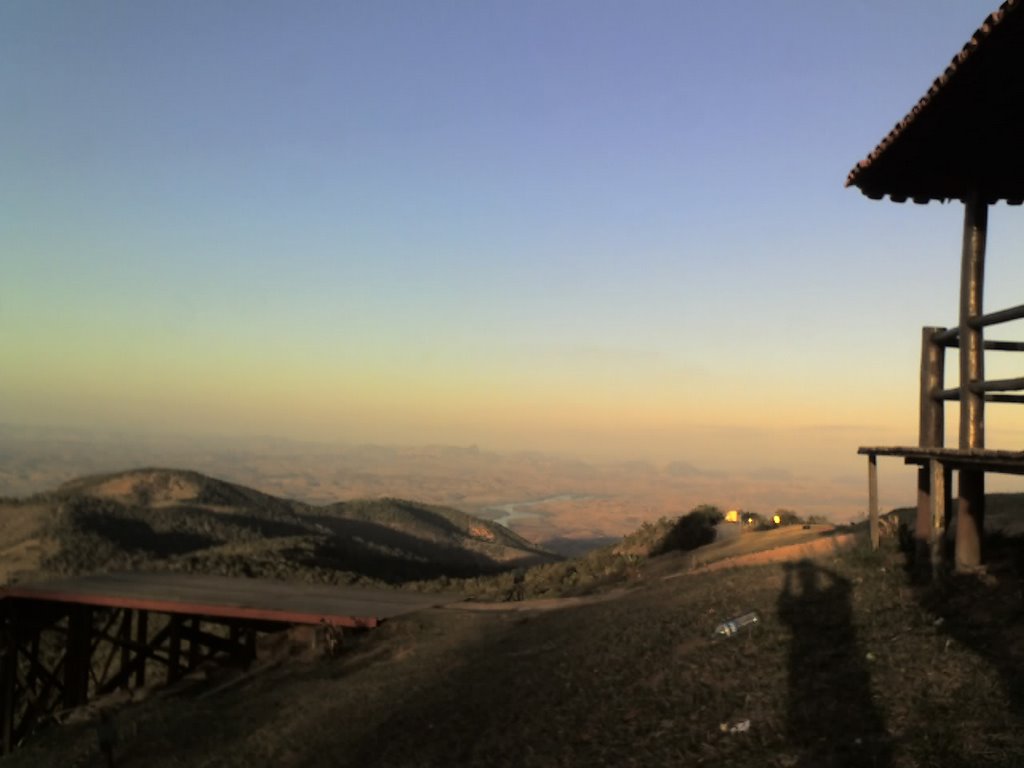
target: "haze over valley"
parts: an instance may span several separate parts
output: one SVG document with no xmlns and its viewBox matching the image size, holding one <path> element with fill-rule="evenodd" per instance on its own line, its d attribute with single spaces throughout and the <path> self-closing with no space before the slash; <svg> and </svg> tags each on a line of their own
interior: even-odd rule
<svg viewBox="0 0 1024 768">
<path fill-rule="evenodd" d="M 197 439 L 178 436 L 137 436 L 79 430 L 0 425 L 0 496 L 19 496 L 50 489 L 79 476 L 150 466 L 190 469 L 276 495 L 319 505 L 357 498 L 396 497 L 449 506 L 484 518 L 498 520 L 532 541 L 576 549 L 583 543 L 621 537 L 645 521 L 681 514 L 702 503 L 769 513 L 781 507 L 842 522 L 857 517 L 865 501 L 862 476 L 817 477 L 779 468 L 709 469 L 687 461 L 588 461 L 538 452 L 495 452 L 475 447 L 342 445 L 267 438 L 233 439 Z"/>
</svg>

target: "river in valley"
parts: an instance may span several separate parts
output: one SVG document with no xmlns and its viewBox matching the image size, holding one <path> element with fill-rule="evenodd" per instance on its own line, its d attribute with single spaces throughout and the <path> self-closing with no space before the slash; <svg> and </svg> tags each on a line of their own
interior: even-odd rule
<svg viewBox="0 0 1024 768">
<path fill-rule="evenodd" d="M 478 516 L 508 527 L 512 522 L 535 518 L 542 518 L 550 514 L 540 508 L 547 504 L 566 501 L 585 500 L 595 497 L 585 495 L 571 494 L 562 494 L 529 501 L 511 502 L 484 507 L 479 511 Z"/>
</svg>

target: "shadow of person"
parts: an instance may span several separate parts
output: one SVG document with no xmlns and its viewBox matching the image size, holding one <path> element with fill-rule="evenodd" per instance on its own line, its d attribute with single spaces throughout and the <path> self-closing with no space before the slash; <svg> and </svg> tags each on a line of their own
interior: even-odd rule
<svg viewBox="0 0 1024 768">
<path fill-rule="evenodd" d="M 851 583 L 839 575 L 808 560 L 787 564 L 784 585 L 778 604 L 779 618 L 791 628 L 792 636 L 789 663 L 787 726 L 789 742 L 800 750 L 800 767 L 838 766 L 882 768 L 891 764 L 891 746 L 881 717 L 872 702 L 870 680 L 851 620 Z"/>
</svg>

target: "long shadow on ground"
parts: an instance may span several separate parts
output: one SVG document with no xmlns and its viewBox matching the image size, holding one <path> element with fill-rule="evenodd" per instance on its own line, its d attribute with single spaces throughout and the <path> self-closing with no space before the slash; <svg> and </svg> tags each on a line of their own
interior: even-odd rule
<svg viewBox="0 0 1024 768">
<path fill-rule="evenodd" d="M 783 590 L 778 600 L 778 614 L 781 621 L 790 627 L 792 634 L 788 671 L 789 676 L 787 718 L 787 729 L 790 742 L 803 750 L 800 766 L 838 766 L 882 768 L 891 764 L 891 748 L 882 717 L 872 702 L 869 673 L 863 662 L 852 621 L 851 582 L 807 559 L 793 565 L 787 565 Z"/>
</svg>

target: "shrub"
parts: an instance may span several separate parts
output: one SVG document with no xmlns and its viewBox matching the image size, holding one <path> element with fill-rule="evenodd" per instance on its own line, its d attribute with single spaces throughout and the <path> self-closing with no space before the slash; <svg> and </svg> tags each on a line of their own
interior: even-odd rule
<svg viewBox="0 0 1024 768">
<path fill-rule="evenodd" d="M 701 505 L 686 515 L 681 517 L 667 533 L 659 546 L 651 554 L 658 555 L 677 550 L 688 551 L 713 542 L 716 535 L 716 527 L 724 518 L 724 514 L 719 508 L 709 505 Z"/>
</svg>

